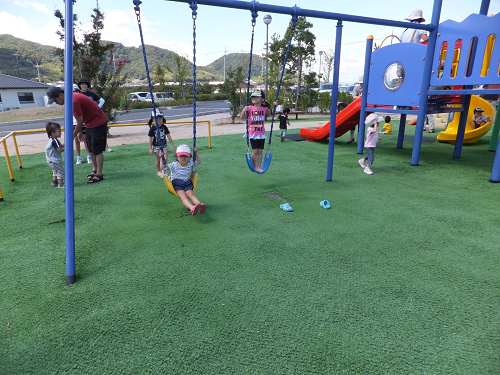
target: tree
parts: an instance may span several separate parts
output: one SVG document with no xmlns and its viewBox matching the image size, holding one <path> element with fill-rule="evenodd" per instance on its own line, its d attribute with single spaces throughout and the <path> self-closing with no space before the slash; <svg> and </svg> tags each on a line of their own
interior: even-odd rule
<svg viewBox="0 0 500 375">
<path fill-rule="evenodd" d="M 182 56 L 178 54 L 174 54 L 173 59 L 173 67 L 171 67 L 166 64 L 165 65 L 166 70 L 174 75 L 174 80 L 178 82 L 180 86 L 181 90 L 181 96 L 184 101 L 185 99 L 184 84 L 189 76 L 189 62 L 186 57 Z"/>
<path fill-rule="evenodd" d="M 239 66 L 235 69 L 229 68 L 226 72 L 226 79 L 220 87 L 220 91 L 228 95 L 228 99 L 231 105 L 231 115 L 233 124 L 235 119 L 238 116 L 242 108 L 240 101 L 240 96 L 238 92 L 240 85 L 243 81 L 245 79 L 242 66 Z"/>
<path fill-rule="evenodd" d="M 157 64 L 157 65 L 153 73 L 155 80 L 159 85 L 159 90 L 163 92 L 166 90 L 166 70 L 160 65 L 162 64 Z"/>
<path fill-rule="evenodd" d="M 323 55 L 324 62 L 322 66 L 324 68 L 322 69 L 324 74 L 322 76 L 324 80 L 325 84 L 326 83 L 330 82 L 330 77 L 333 71 L 334 59 L 335 57 L 334 52 L 331 48 L 329 51 L 325 51 L 324 50 Z"/>
<path fill-rule="evenodd" d="M 300 101 L 302 72 L 303 66 L 306 60 L 314 61 L 315 49 L 315 36 L 310 30 L 314 25 L 307 21 L 305 17 L 299 17 L 294 32 L 287 62 L 288 74 L 298 74 L 298 82 L 297 99 L 295 103 L 295 109 L 298 109 Z M 272 39 L 273 41 L 270 45 L 270 51 L 269 58 L 277 65 L 283 63 L 285 58 L 289 40 L 293 25 L 290 23 L 283 39 L 280 39 L 279 35 L 273 35 Z"/>
<path fill-rule="evenodd" d="M 110 122 L 115 122 L 117 116 L 113 109 L 118 108 L 120 102 L 118 92 L 122 84 L 126 81 L 127 75 L 121 75 L 122 67 L 128 62 L 124 60 L 115 63 L 113 54 L 115 47 L 114 43 L 104 42 L 101 39 L 101 32 L 104 27 L 104 13 L 101 12 L 98 5 L 93 9 L 92 20 L 92 32 L 81 32 L 81 35 L 77 35 L 75 25 L 73 29 L 74 77 L 86 78 L 91 84 L 95 92 L 105 100 L 105 104 L 102 108 L 107 117 Z M 60 28 L 55 32 L 59 36 L 61 40 L 65 40 L 64 28 L 65 22 L 63 14 L 60 10 L 56 10 L 54 14 L 59 20 Z M 64 64 L 64 50 L 57 48 L 57 52 Z M 75 24 L 79 18 L 75 13 L 73 20 Z M 73 0 L 73 4 L 77 1 Z"/>
</svg>

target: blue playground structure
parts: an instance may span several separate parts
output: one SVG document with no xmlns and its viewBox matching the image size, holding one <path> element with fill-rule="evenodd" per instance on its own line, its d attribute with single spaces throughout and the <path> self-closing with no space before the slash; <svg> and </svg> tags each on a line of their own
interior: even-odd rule
<svg viewBox="0 0 500 375">
<path fill-rule="evenodd" d="M 461 22 L 447 21 L 439 24 L 443 0 L 434 0 L 431 22 L 427 24 L 414 23 L 305 9 L 264 4 L 255 1 L 217 0 L 166 0 L 187 3 L 191 9 L 200 5 L 216 6 L 250 11 L 252 17 L 260 12 L 264 12 L 321 19 L 337 20 L 332 97 L 332 108 L 336 108 L 338 97 L 338 88 L 343 22 L 350 22 L 424 30 L 430 32 L 427 46 L 414 43 L 404 43 L 387 46 L 372 52 L 373 37 L 367 37 L 364 80 L 359 129 L 363 136 L 358 138 L 358 154 L 363 152 L 364 121 L 367 110 L 373 111 L 373 106 L 384 106 L 383 112 L 401 114 L 398 148 L 402 147 L 407 114 L 417 114 L 418 118 L 412 152 L 411 164 L 417 166 L 419 162 L 425 115 L 429 113 L 446 112 L 468 112 L 471 95 L 500 93 L 500 89 L 472 90 L 473 85 L 500 84 L 500 45 L 494 43 L 494 37 L 500 34 L 500 16 L 487 17 L 490 0 L 482 0 L 479 13 L 471 15 Z M 73 171 L 73 152 L 65 152 L 66 182 L 66 228 L 67 284 L 73 284 L 75 280 L 74 190 Z M 73 109 L 72 96 L 73 70 L 73 1 L 65 1 L 65 36 L 65 127 L 70 130 Z M 332 181 L 336 123 L 335 111 L 331 111 L 327 179 Z M 454 63 L 453 53 L 448 53 L 442 62 L 442 48 L 444 41 L 451 48 L 458 39 L 464 42 L 454 77 L 448 73 Z M 460 157 L 461 153 L 467 116 L 461 116 L 453 157 Z M 490 182 L 500 182 L 500 153 L 497 146 Z M 449 101 L 442 96 L 461 95 L 459 106 L 448 107 Z M 485 51 L 492 38 L 491 57 L 485 65 Z M 72 132 L 65 132 L 65 145 L 72 145 Z M 459 90 L 442 90 L 441 86 L 465 86 Z M 203 18 L 203 11 L 198 10 L 198 16 Z M 135 0 L 133 5 L 139 5 L 141 1 Z M 430 85 L 441 88 L 430 90 Z"/>
</svg>

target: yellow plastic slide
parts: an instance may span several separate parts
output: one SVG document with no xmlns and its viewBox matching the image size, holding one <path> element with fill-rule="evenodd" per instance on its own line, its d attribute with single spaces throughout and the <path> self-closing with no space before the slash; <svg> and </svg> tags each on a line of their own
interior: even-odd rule
<svg viewBox="0 0 500 375">
<path fill-rule="evenodd" d="M 492 121 L 476 129 L 472 129 L 470 123 L 474 114 L 474 108 L 480 107 L 484 110 L 483 114 L 489 117 L 494 122 L 495 111 L 492 105 L 485 100 L 473 94 L 471 98 L 464 138 L 464 143 L 475 143 L 489 131 L 493 125 Z M 437 137 L 437 140 L 441 142 L 449 142 L 447 143 L 455 144 L 460 116 L 461 112 L 456 112 L 453 121 L 449 123 L 445 131 L 440 132 Z"/>
</svg>

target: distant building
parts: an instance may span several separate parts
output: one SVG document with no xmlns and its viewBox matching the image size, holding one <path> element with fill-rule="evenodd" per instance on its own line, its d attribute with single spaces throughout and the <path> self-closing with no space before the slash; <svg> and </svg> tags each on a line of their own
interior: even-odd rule
<svg viewBox="0 0 500 375">
<path fill-rule="evenodd" d="M 3 74 L 0 74 L 0 111 L 4 111 L 23 108 L 36 107 L 42 107 L 46 105 L 46 91 L 50 86 L 48 85 L 28 80 Z"/>
</svg>

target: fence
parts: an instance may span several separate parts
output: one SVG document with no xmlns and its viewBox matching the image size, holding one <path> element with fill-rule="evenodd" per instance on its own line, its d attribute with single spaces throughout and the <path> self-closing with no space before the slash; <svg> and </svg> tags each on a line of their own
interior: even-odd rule
<svg viewBox="0 0 500 375">
<path fill-rule="evenodd" d="M 7 139 L 12 138 L 17 158 L 19 169 L 22 169 L 22 164 L 21 157 L 18 146 L 17 142 L 16 135 L 25 134 L 42 133 L 47 131 L 44 129 L 38 129 L 34 130 L 13 131 L 4 137 L 0 139 L 0 143 L 2 143 L 5 155 L 8 170 L 11 181 L 12 182 L 16 181 L 15 180 L 14 174 L 7 146 Z M 209 148 L 211 148 L 211 122 L 208 120 L 200 120 L 195 123 L 207 123 L 208 127 L 208 134 Z M 116 124 L 108 125 L 108 127 L 119 127 L 140 126 L 149 125 L 146 123 L 136 123 L 132 124 Z M 167 122 L 168 125 L 175 124 L 187 124 L 190 122 L 182 121 L 175 121 L 173 122 Z M 0 203 L 4 200 L 2 191 L 0 183 Z"/>
</svg>

